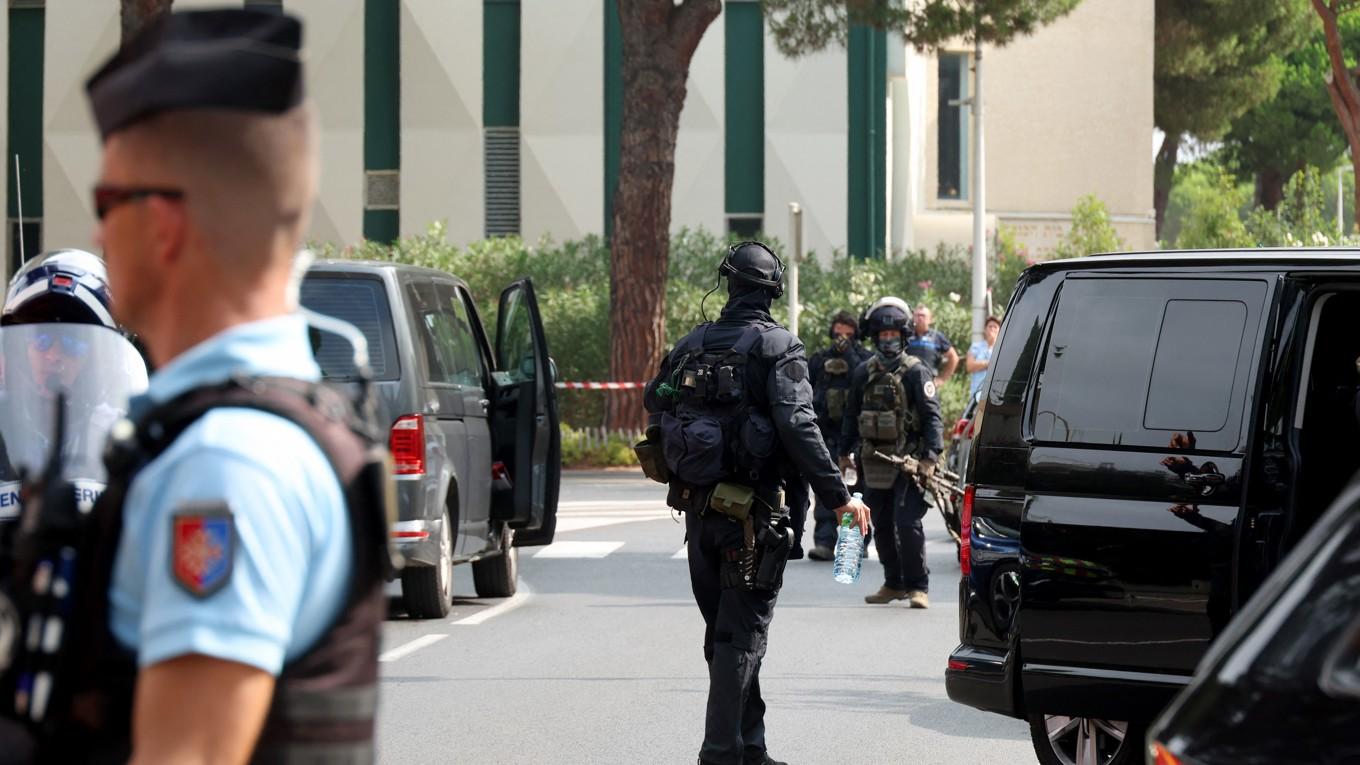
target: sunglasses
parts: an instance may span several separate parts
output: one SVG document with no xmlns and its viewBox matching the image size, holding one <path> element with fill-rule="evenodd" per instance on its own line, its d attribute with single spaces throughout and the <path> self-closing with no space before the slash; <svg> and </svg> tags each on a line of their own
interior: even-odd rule
<svg viewBox="0 0 1360 765">
<path fill-rule="evenodd" d="M 59 345 L 61 353 L 68 357 L 85 357 L 90 351 L 90 343 L 68 335 L 62 335 L 58 336 L 48 332 L 42 332 L 34 336 L 31 342 L 33 348 L 40 352 L 45 353 L 52 349 L 54 345 Z"/>
<path fill-rule="evenodd" d="M 184 198 L 184 192 L 178 189 L 149 187 L 123 187 L 104 184 L 96 186 L 93 190 L 94 206 L 98 219 L 102 221 L 109 213 L 118 207 L 131 202 L 155 196 L 178 201 Z"/>
</svg>

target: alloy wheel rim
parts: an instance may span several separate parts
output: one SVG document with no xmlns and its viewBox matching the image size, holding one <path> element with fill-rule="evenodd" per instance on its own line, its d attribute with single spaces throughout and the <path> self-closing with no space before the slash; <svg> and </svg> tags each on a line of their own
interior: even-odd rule
<svg viewBox="0 0 1360 765">
<path fill-rule="evenodd" d="M 1050 749 L 1062 765 L 1109 765 L 1121 751 L 1128 733 L 1128 722 L 1092 718 L 1057 716 L 1046 716 L 1044 721 Z"/>
</svg>

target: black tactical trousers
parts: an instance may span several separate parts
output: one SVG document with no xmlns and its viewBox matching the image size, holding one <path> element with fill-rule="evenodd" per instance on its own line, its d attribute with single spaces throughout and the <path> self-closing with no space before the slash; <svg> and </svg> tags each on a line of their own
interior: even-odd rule
<svg viewBox="0 0 1360 765">
<path fill-rule="evenodd" d="M 874 543 L 884 570 L 885 586 L 892 589 L 929 591 L 929 571 L 926 559 L 924 530 L 922 523 L 927 507 L 923 494 L 908 475 L 899 475 L 891 489 L 865 489 L 864 499 L 871 511 L 871 518 L 874 528 Z"/>
<path fill-rule="evenodd" d="M 710 681 L 705 724 L 705 738 L 699 754 L 702 762 L 718 765 L 740 765 L 745 762 L 761 762 L 765 751 L 764 704 L 760 691 L 759 672 L 766 648 L 767 633 L 776 599 L 776 593 L 751 591 L 743 588 L 723 589 L 722 572 L 727 552 L 740 549 L 744 543 L 742 525 L 710 509 L 702 515 L 686 512 L 687 550 L 693 595 L 705 621 L 704 655 L 709 667 Z"/>
</svg>

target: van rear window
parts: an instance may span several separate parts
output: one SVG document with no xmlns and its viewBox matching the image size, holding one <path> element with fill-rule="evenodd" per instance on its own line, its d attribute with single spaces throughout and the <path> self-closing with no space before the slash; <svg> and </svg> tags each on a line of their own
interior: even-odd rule
<svg viewBox="0 0 1360 765">
<path fill-rule="evenodd" d="M 1238 449 L 1246 390 L 1266 287 L 1261 282 L 1228 280 L 1113 279 L 1070 279 L 1064 284 L 1039 379 L 1032 416 L 1033 433 L 1037 441 L 1167 448 L 1178 435 L 1199 450 L 1230 451 Z"/>
<path fill-rule="evenodd" d="M 308 309 L 346 321 L 355 326 L 367 339 L 373 377 L 377 380 L 397 380 L 400 374 L 392 315 L 383 283 L 379 279 L 318 275 L 308 275 L 301 285 L 300 303 Z M 350 344 L 340 336 L 312 328 L 310 334 L 313 352 L 325 378 L 333 380 L 354 379 L 357 375 L 353 360 L 353 350 Z"/>
</svg>

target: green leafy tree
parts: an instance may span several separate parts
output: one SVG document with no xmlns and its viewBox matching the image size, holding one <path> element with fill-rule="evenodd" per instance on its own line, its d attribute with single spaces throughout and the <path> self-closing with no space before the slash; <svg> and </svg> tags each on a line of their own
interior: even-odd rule
<svg viewBox="0 0 1360 765">
<path fill-rule="evenodd" d="M 1326 84 L 1331 70 L 1324 35 L 1319 27 L 1301 48 L 1283 57 L 1282 78 L 1279 90 L 1274 98 L 1253 108 L 1235 121 L 1224 142 L 1227 160 L 1256 183 L 1255 202 L 1273 211 L 1282 202 L 1286 182 L 1294 174 L 1308 166 L 1331 169 L 1341 160 L 1346 147 L 1346 138 L 1335 115 Z M 1339 18 L 1339 29 L 1347 50 L 1360 49 L 1360 14 Z"/>
<path fill-rule="evenodd" d="M 1125 250 L 1125 244 L 1116 231 L 1110 219 L 1107 208 L 1099 198 L 1092 194 L 1088 194 L 1079 199 L 1072 213 L 1072 225 L 1059 241 L 1052 255 L 1057 258 L 1083 257 L 1093 254 Z"/>
<path fill-rule="evenodd" d="M 1360 173 L 1360 75 L 1355 68 L 1355 53 L 1348 54 L 1346 31 L 1348 24 L 1354 24 L 1355 11 L 1360 5 L 1360 0 L 1311 0 L 1313 8 L 1322 22 L 1324 39 L 1330 70 L 1326 79 L 1327 89 L 1335 114 L 1349 146 L 1352 167 Z M 1360 184 L 1358 184 L 1353 196 L 1355 210 L 1360 216 Z"/>
<path fill-rule="evenodd" d="M 1176 247 L 1187 249 L 1205 249 L 1251 247 L 1256 243 L 1242 220 L 1242 209 L 1250 204 L 1251 193 L 1248 188 L 1239 184 L 1233 173 L 1216 161 L 1202 161 L 1177 170 L 1177 182 L 1171 196 L 1168 232 L 1173 235 Z"/>
<path fill-rule="evenodd" d="M 907 41 L 919 48 L 935 48 L 957 38 L 1000 46 L 1026 35 L 1068 13 L 1079 4 L 1080 0 L 935 0 L 913 3 L 890 0 L 762 0 L 772 34 L 780 51 L 787 56 L 794 57 L 823 49 L 833 44 L 845 46 L 851 26 L 864 26 L 900 32 Z"/>
<path fill-rule="evenodd" d="M 1165 212 L 1182 143 L 1189 137 L 1204 140 L 1220 140 L 1239 116 L 1274 97 L 1282 80 L 1284 64 L 1281 58 L 1302 43 L 1308 31 L 1308 9 L 1298 0 L 1156 0 L 1154 83 L 1154 120 L 1165 135 L 1155 159 L 1154 198 L 1158 235 L 1162 234 Z"/>
</svg>

